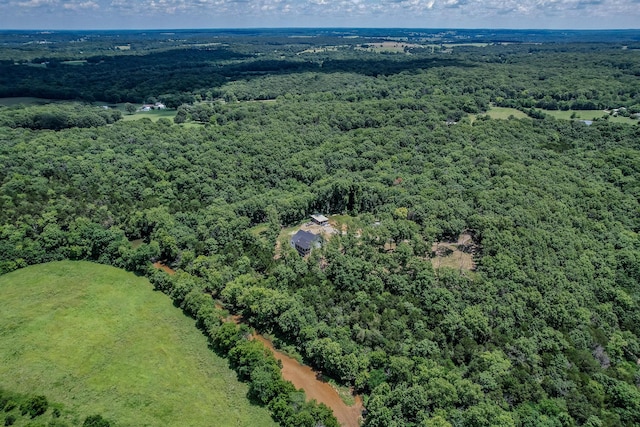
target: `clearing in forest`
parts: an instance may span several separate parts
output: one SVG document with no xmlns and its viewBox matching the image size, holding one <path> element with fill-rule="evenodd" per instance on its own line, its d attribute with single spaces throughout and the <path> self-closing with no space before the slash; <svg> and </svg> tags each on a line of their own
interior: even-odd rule
<svg viewBox="0 0 640 427">
<path fill-rule="evenodd" d="M 319 225 L 314 223 L 310 220 L 302 224 L 289 227 L 282 229 L 278 237 L 276 244 L 274 259 L 279 259 L 280 257 L 281 246 L 284 244 L 289 244 L 292 237 L 298 230 L 308 231 L 318 235 L 321 235 L 326 242 L 335 234 L 346 234 L 347 230 L 347 226 L 351 219 L 348 215 L 333 215 L 328 217 L 329 219 L 329 224 L 324 226 Z"/>
<path fill-rule="evenodd" d="M 622 116 L 617 113 L 617 110 L 612 111 L 606 110 L 569 110 L 565 111 L 561 110 L 545 110 L 541 109 L 540 111 L 552 116 L 557 119 L 570 120 L 587 120 L 604 119 L 614 123 L 631 124 L 633 125 L 639 123 L 636 118 Z"/>
<path fill-rule="evenodd" d="M 553 110 L 537 109 L 543 113 L 552 116 L 557 119 L 582 121 L 587 120 L 605 119 L 615 123 L 632 124 L 638 124 L 637 118 L 623 116 L 607 110 Z M 523 112 L 514 108 L 492 106 L 484 113 L 474 115 L 470 115 L 471 122 L 475 121 L 478 116 L 486 115 L 494 119 L 508 119 L 511 117 L 518 119 L 529 117 Z"/>
<path fill-rule="evenodd" d="M 508 119 L 511 117 L 518 119 L 527 118 L 528 116 L 523 112 L 519 110 L 514 108 L 502 107 L 491 107 L 485 114 L 493 119 Z"/>
<path fill-rule="evenodd" d="M 162 118 L 168 119 L 172 121 L 176 115 L 176 110 L 165 109 L 163 110 L 139 111 L 132 114 L 127 114 L 123 112 L 122 121 L 129 121 L 138 120 L 142 119 L 147 118 L 155 122 Z"/>
<path fill-rule="evenodd" d="M 206 338 L 193 326 L 193 320 L 174 307 L 169 297 L 154 290 L 147 279 L 112 267 L 86 262 L 63 261 L 33 266 L 0 276 L 0 300 L 4 303 L 0 315 L 0 388 L 30 394 L 43 394 L 50 400 L 64 404 L 67 410 L 83 415 L 100 414 L 117 425 L 146 426 L 206 426 L 275 426 L 267 409 L 251 405 L 246 398 L 248 386 L 237 381 L 235 373 L 228 368 L 227 362 L 209 349 Z"/>
<path fill-rule="evenodd" d="M 393 52 L 400 53 L 405 51 L 405 48 L 424 48 L 424 45 L 403 42 L 397 41 L 386 41 L 384 42 L 376 43 L 372 43 L 364 45 L 358 46 L 357 49 L 361 50 L 365 50 L 375 52 Z"/>
<path fill-rule="evenodd" d="M 467 233 L 461 234 L 456 242 L 435 242 L 432 246 L 432 251 L 434 255 L 431 259 L 432 263 L 434 269 L 445 267 L 456 269 L 461 272 L 466 271 L 473 271 L 476 266 L 473 257 L 477 250 L 477 247 L 471 235 Z"/>
</svg>

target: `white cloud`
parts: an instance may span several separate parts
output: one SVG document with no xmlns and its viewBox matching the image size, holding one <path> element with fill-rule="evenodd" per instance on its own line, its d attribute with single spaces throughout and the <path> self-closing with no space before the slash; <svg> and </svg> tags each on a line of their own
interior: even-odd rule
<svg viewBox="0 0 640 427">
<path fill-rule="evenodd" d="M 639 0 L 68 0 L 0 0 L 0 27 L 9 28 L 17 21 L 10 17 L 30 14 L 29 22 L 41 22 L 43 27 L 51 23 L 49 14 L 62 11 L 70 16 L 75 13 L 91 18 L 95 12 L 95 22 L 114 27 L 152 28 L 158 25 L 166 27 L 182 27 L 303 26 L 340 26 L 453 27 L 550 28 L 637 27 L 640 20 Z"/>
<path fill-rule="evenodd" d="M 27 1 L 20 1 L 14 2 L 12 3 L 20 7 L 33 8 L 35 8 L 43 6 L 50 6 L 58 4 L 58 0 L 29 0 Z"/>
<path fill-rule="evenodd" d="M 63 7 L 63 9 L 68 10 L 74 11 L 86 9 L 98 9 L 101 7 L 94 1 L 82 1 L 78 2 L 64 2 Z"/>
<path fill-rule="evenodd" d="M 272 13 L 302 14 L 317 13 L 321 18 L 323 14 L 341 14 L 358 12 L 385 13 L 397 13 L 406 12 L 409 19 L 416 14 L 422 14 L 445 9 L 458 9 L 469 15 L 476 13 L 484 14 L 488 13 L 536 15 L 552 11 L 566 11 L 582 9 L 619 11 L 624 10 L 637 15 L 638 13 L 633 1 L 625 0 L 526 0 L 522 1 L 512 0 L 141 0 L 137 1 L 125 0 L 109 0 L 105 2 L 113 9 L 124 11 L 134 11 L 138 13 L 167 13 L 188 12 L 199 13 L 222 12 L 239 14 L 266 12 Z M 45 4 L 52 5 L 59 0 L 26 0 L 18 3 L 24 6 L 34 7 Z M 75 3 L 65 2 L 71 5 L 96 5 L 95 0 Z"/>
</svg>

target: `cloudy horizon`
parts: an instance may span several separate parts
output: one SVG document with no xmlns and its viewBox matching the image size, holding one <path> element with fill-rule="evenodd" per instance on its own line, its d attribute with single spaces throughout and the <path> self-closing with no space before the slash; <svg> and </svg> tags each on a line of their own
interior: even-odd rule
<svg viewBox="0 0 640 427">
<path fill-rule="evenodd" d="M 0 0 L 0 29 L 46 29 L 53 30 L 76 29 L 149 29 L 319 27 L 423 28 L 494 28 L 517 29 L 636 29 L 640 27 L 640 0 L 534 0 L 530 1 L 504 0 L 329 0 L 137 0 Z"/>
</svg>

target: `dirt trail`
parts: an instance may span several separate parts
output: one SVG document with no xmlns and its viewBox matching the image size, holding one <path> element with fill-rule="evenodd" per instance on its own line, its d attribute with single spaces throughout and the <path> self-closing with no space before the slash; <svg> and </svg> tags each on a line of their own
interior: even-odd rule
<svg viewBox="0 0 640 427">
<path fill-rule="evenodd" d="M 303 389 L 306 395 L 309 400 L 314 399 L 318 402 L 327 405 L 333 412 L 339 423 L 344 427 L 359 427 L 361 419 L 361 415 L 364 408 L 360 395 L 355 396 L 355 405 L 349 406 L 344 403 L 335 389 L 329 384 L 319 379 L 320 374 L 314 371 L 311 367 L 301 364 L 296 360 L 275 349 L 272 343 L 267 339 L 254 331 L 251 338 L 262 342 L 267 348 L 271 350 L 275 357 L 282 362 L 282 375 L 284 379 L 292 382 L 296 388 Z M 154 267 L 161 269 L 171 275 L 175 274 L 175 271 L 161 262 L 155 262 Z M 233 315 L 227 318 L 237 324 L 243 323 L 241 315 Z M 223 307 L 217 304 L 218 309 Z"/>
<path fill-rule="evenodd" d="M 155 268 L 160 269 L 164 271 L 168 274 L 170 275 L 174 275 L 175 273 L 175 271 L 166 265 L 158 261 L 159 262 L 155 262 L 153 265 Z"/>
<path fill-rule="evenodd" d="M 345 427 L 358 427 L 360 422 L 361 415 L 364 408 L 360 396 L 355 396 L 357 402 L 352 406 L 347 406 L 342 400 L 335 389 L 329 384 L 319 379 L 319 374 L 310 367 L 305 365 L 301 365 L 298 361 L 286 355 L 274 348 L 271 342 L 259 334 L 254 334 L 253 338 L 261 342 L 273 352 L 274 356 L 282 362 L 282 374 L 284 379 L 292 382 L 296 388 L 300 388 L 304 390 L 308 399 L 313 399 L 328 406 L 333 412 L 339 423 Z"/>
</svg>

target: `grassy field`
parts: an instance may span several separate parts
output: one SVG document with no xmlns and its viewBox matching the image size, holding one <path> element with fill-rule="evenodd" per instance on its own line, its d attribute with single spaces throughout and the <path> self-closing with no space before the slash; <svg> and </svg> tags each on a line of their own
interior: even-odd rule
<svg viewBox="0 0 640 427">
<path fill-rule="evenodd" d="M 569 110 L 565 111 L 557 110 L 541 110 L 546 114 L 553 116 L 557 119 L 574 120 L 591 120 L 608 116 L 610 121 L 614 123 L 637 124 L 639 121 L 627 117 L 617 116 L 611 116 L 602 110 Z M 572 116 L 575 112 L 575 115 L 572 119 Z"/>
<path fill-rule="evenodd" d="M 541 110 L 546 114 L 550 115 L 558 119 L 573 120 L 571 119 L 584 120 L 592 120 L 596 118 L 601 118 L 608 115 L 607 113 L 602 110 L 579 110 L 581 111 L 568 110 L 564 111 L 560 110 Z M 614 117 L 610 117 L 610 120 L 615 118 Z M 571 116 L 575 113 L 574 117 Z"/>
<path fill-rule="evenodd" d="M 87 64 L 87 60 L 68 60 L 70 61 L 65 61 L 61 62 L 61 64 L 68 65 L 78 66 L 78 65 L 82 66 Z"/>
<path fill-rule="evenodd" d="M 50 400 L 64 404 L 66 410 L 82 415 L 99 414 L 121 426 L 275 426 L 266 409 L 250 405 L 246 398 L 247 386 L 238 382 L 226 362 L 208 348 L 206 339 L 195 327 L 193 321 L 172 305 L 168 297 L 153 290 L 146 279 L 112 267 L 85 262 L 64 261 L 34 266 L 0 276 L 0 387 L 22 393 L 43 394 Z"/>
<path fill-rule="evenodd" d="M 513 116 L 514 118 L 518 119 L 527 118 L 527 115 L 521 111 L 514 108 L 498 107 L 492 106 L 486 113 L 476 114 L 470 114 L 469 117 L 472 124 L 476 120 L 478 116 L 489 116 L 491 119 L 506 120 Z"/>
<path fill-rule="evenodd" d="M 512 108 L 504 107 L 491 107 L 486 114 L 493 119 L 507 119 L 511 116 L 518 119 L 529 117 L 524 113 L 516 109 Z"/>
<path fill-rule="evenodd" d="M 122 120 L 127 121 L 138 120 L 144 118 L 148 118 L 153 121 L 157 121 L 161 118 L 167 118 L 172 121 L 176 114 L 176 110 L 170 110 L 166 109 L 164 110 L 153 110 L 145 112 L 136 112 L 133 114 L 128 114 L 123 109 L 123 116 Z"/>
<path fill-rule="evenodd" d="M 591 120 L 608 116 L 610 121 L 614 123 L 637 124 L 638 120 L 620 116 L 620 117 L 609 116 L 608 114 L 602 110 L 569 110 L 565 111 L 557 110 L 539 110 L 557 119 L 568 120 Z M 529 117 L 524 113 L 514 108 L 498 107 L 491 107 L 485 114 L 494 119 L 507 119 L 511 116 L 519 119 Z M 470 117 L 472 122 L 477 118 L 474 114 Z"/>
<path fill-rule="evenodd" d="M 259 224 L 249 229 L 249 231 L 253 236 L 258 237 L 259 237 L 268 230 L 268 224 Z"/>
</svg>

